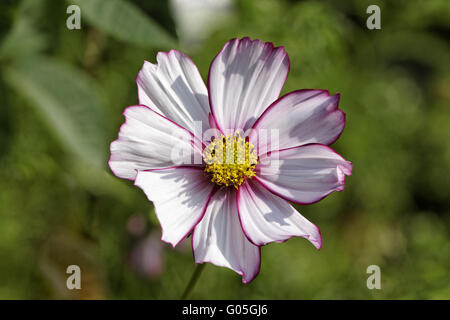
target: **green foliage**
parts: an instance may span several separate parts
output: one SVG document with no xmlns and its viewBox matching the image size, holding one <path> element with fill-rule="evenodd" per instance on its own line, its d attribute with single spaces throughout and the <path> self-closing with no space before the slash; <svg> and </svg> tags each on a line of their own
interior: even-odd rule
<svg viewBox="0 0 450 320">
<path fill-rule="evenodd" d="M 33 56 L 33 58 L 23 59 L 5 71 L 5 77 L 12 87 L 27 98 L 31 105 L 37 107 L 42 117 L 55 131 L 69 151 L 72 151 L 89 165 L 102 167 L 106 152 L 105 143 L 106 145 L 104 122 L 105 117 L 98 94 L 95 89 L 95 83 L 86 75 L 71 67 L 43 57 Z"/>
<path fill-rule="evenodd" d="M 47 47 L 48 39 L 40 30 L 39 21 L 42 21 L 45 13 L 45 0 L 28 0 L 26 1 L 22 1 L 15 12 L 15 18 L 10 29 L 4 28 L 10 32 L 5 35 L 0 47 L 0 56 L 15 57 L 34 54 L 42 51 Z M 3 12 L 7 12 L 6 4 L 2 11 Z"/>
<path fill-rule="evenodd" d="M 97 0 L 76 0 L 67 2 L 78 5 L 82 8 L 83 17 L 91 24 L 111 36 L 119 40 L 129 43 L 145 47 L 151 47 L 155 46 L 162 47 L 170 47 L 175 45 L 175 42 L 166 30 L 162 28 L 149 17 L 145 16 L 135 5 L 123 0 L 111 0 L 107 1 Z"/>
<path fill-rule="evenodd" d="M 450 295 L 449 279 L 450 171 L 450 49 L 450 2 L 443 0 L 422 1 L 333 1 L 237 0 L 233 17 L 210 37 L 197 51 L 188 52 L 205 78 L 212 58 L 230 38 L 247 36 L 285 46 L 291 60 L 291 69 L 283 93 L 302 88 L 320 88 L 341 93 L 340 107 L 347 113 L 347 124 L 342 137 L 332 146 L 354 164 L 354 171 L 342 193 L 335 193 L 314 205 L 297 207 L 299 211 L 321 228 L 325 246 L 318 252 L 303 238 L 263 247 L 261 273 L 250 285 L 241 284 L 240 277 L 230 270 L 208 265 L 191 298 L 241 299 L 245 298 L 288 299 L 372 299 L 401 298 L 448 299 Z M 0 196 L 0 298 L 179 298 L 194 268 L 188 240 L 178 250 L 161 243 L 165 267 L 162 273 L 152 278 L 138 273 L 130 262 L 130 255 L 144 236 L 160 230 L 152 206 L 141 191 L 128 182 L 113 177 L 107 166 L 109 143 L 117 137 L 124 107 L 137 103 L 135 78 L 144 60 L 155 61 L 156 51 L 177 47 L 171 15 L 166 2 L 78 0 L 69 2 L 81 6 L 82 30 L 68 30 L 65 24 L 67 3 L 45 0 L 3 1 L 0 6 Z M 79 263 L 86 272 L 83 289 L 74 296 L 61 288 L 67 263 Z M 365 27 L 366 9 L 371 3 L 381 6 L 382 29 L 370 31 Z M 382 274 L 382 290 L 368 290 L 366 268 L 372 264 L 380 265 Z M 132 235 L 129 230 L 130 217 L 145 217 L 145 234 Z"/>
</svg>

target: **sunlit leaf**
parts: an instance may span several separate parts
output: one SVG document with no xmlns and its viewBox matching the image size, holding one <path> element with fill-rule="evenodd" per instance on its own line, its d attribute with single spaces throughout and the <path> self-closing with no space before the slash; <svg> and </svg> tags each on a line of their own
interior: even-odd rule
<svg viewBox="0 0 450 320">
<path fill-rule="evenodd" d="M 79 5 L 81 9 L 81 19 L 83 24 L 84 18 L 89 23 L 115 38 L 122 41 L 145 47 L 173 47 L 175 42 L 167 32 L 149 17 L 144 14 L 140 9 L 127 1 L 119 0 L 74 0 L 69 3 Z"/>
<path fill-rule="evenodd" d="M 44 9 L 45 0 L 26 0 L 21 2 L 20 6 L 14 16 L 13 24 L 0 46 L 0 56 L 15 57 L 33 54 L 43 51 L 48 46 L 48 38 L 39 28 L 39 22 L 41 22 L 45 14 Z"/>
<path fill-rule="evenodd" d="M 78 71 L 66 65 L 41 57 L 31 57 L 26 59 L 21 59 L 12 66 L 7 68 L 5 74 L 7 82 L 20 94 L 24 96 L 38 111 L 42 117 L 58 136 L 65 148 L 88 163 L 101 167 L 106 160 L 106 145 L 101 103 L 91 79 Z"/>
</svg>

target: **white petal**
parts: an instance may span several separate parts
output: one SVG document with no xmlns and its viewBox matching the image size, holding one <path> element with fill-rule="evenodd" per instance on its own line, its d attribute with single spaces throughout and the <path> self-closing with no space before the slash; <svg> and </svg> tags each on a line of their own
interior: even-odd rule
<svg viewBox="0 0 450 320">
<path fill-rule="evenodd" d="M 192 240 L 195 262 L 200 263 L 209 262 L 219 266 L 230 268 L 242 276 L 242 281 L 246 283 L 250 282 L 259 273 L 260 265 L 260 248 L 254 245 L 246 238 L 240 225 L 237 210 L 236 199 L 236 195 L 234 190 L 221 189 L 212 197 L 204 216 L 200 223 L 195 227 Z"/>
<path fill-rule="evenodd" d="M 257 166 L 257 174 L 256 179 L 272 192 L 292 202 L 303 204 L 309 204 L 320 200 L 335 190 L 341 192 L 344 188 L 346 175 L 351 175 L 352 171 L 352 164 L 343 158 L 328 146 L 317 144 L 313 144 L 272 152 L 259 158 L 260 163 Z"/>
<path fill-rule="evenodd" d="M 250 135 L 250 141 L 258 148 L 258 154 L 263 154 L 270 151 L 284 149 L 312 143 L 331 144 L 338 138 L 345 126 L 345 114 L 338 107 L 340 94 L 330 96 L 328 91 L 324 90 L 310 90 L 308 89 L 292 92 L 282 97 L 272 104 L 262 115 L 254 125 L 252 133 Z M 272 135 L 271 130 L 277 130 L 277 135 Z M 260 139 L 262 134 L 267 135 L 267 139 Z M 270 138 L 276 138 L 275 142 Z"/>
<path fill-rule="evenodd" d="M 147 171 L 139 171 L 135 181 L 135 185 L 139 186 L 145 193 L 150 201 L 154 203 L 156 214 L 162 228 L 162 240 L 175 246 L 185 238 L 193 229 L 203 216 L 211 196 L 214 185 L 205 177 L 202 169 L 190 167 L 173 167 L 175 168 L 158 169 Z"/>
<path fill-rule="evenodd" d="M 208 79 L 209 94 L 211 109 L 217 121 L 219 128 L 224 132 L 234 132 L 238 129 L 246 130 L 250 128 L 268 106 L 279 97 L 280 92 L 288 74 L 289 66 L 289 58 L 283 47 L 274 48 L 273 43 L 264 43 L 259 40 L 252 41 L 248 38 L 229 40 L 213 61 L 210 68 Z"/>
<path fill-rule="evenodd" d="M 307 238 L 317 249 L 321 249 L 322 241 L 319 229 L 298 212 L 285 200 L 273 194 L 257 182 L 253 180 L 249 180 L 240 186 L 237 199 L 239 214 L 243 229 L 251 241 L 257 245 L 264 245 L 271 242 L 282 242 L 294 236 Z"/>
<path fill-rule="evenodd" d="M 142 170 L 174 166 L 184 164 L 194 164 L 201 163 L 202 159 L 201 148 L 202 150 L 201 142 L 193 138 L 192 133 L 184 129 L 145 106 L 133 106 L 128 108 L 123 112 L 126 119 L 125 123 L 121 126 L 118 139 L 111 143 L 111 154 L 109 162 L 109 166 L 115 175 L 121 178 L 133 180 L 136 176 L 137 170 Z"/>
<path fill-rule="evenodd" d="M 204 130 L 208 129 L 208 115 L 209 111 L 208 92 L 198 70 L 192 60 L 184 54 L 174 49 L 169 52 L 159 52 L 157 56 L 157 64 L 145 62 L 136 79 L 138 87 L 139 103 L 150 107 L 154 110 L 175 122 L 190 131 L 196 133 L 194 121 L 201 121 Z"/>
</svg>

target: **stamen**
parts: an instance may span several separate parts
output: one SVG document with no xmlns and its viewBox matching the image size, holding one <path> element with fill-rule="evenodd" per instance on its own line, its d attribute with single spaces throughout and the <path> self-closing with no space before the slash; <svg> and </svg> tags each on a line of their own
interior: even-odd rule
<svg viewBox="0 0 450 320">
<path fill-rule="evenodd" d="M 235 135 L 222 136 L 213 140 L 204 150 L 204 160 L 206 164 L 205 172 L 211 175 L 211 181 L 220 186 L 234 186 L 237 190 L 241 184 L 248 178 L 255 176 L 254 168 L 258 162 L 255 148 L 250 142 L 245 141 L 237 131 Z"/>
</svg>

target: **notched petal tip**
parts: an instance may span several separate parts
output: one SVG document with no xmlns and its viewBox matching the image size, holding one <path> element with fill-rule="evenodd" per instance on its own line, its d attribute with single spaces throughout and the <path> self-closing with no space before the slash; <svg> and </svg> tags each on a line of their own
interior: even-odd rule
<svg viewBox="0 0 450 320">
<path fill-rule="evenodd" d="M 318 251 L 322 249 L 323 241 L 321 231 L 319 227 L 315 225 L 313 226 L 315 226 L 317 230 L 317 234 L 315 235 L 310 235 L 309 234 L 308 239 Z"/>
<path fill-rule="evenodd" d="M 343 191 L 345 187 L 345 182 L 346 176 L 348 176 L 352 175 L 352 170 L 353 166 L 351 162 L 346 161 L 345 164 L 341 164 L 337 165 L 336 170 L 336 174 L 338 181 L 339 185 L 336 190 L 339 191 Z"/>
<path fill-rule="evenodd" d="M 258 39 L 252 40 L 248 37 L 240 39 L 234 38 L 226 43 L 211 63 L 208 76 L 208 85 L 210 105 L 219 127 L 223 131 L 229 129 L 233 132 L 238 129 L 248 130 L 269 105 L 278 98 L 289 71 L 289 60 L 288 55 L 284 47 L 276 47 L 270 42 L 264 42 Z M 235 81 L 236 75 L 241 75 L 240 81 Z M 247 107 L 252 104 L 252 108 Z"/>
<path fill-rule="evenodd" d="M 255 179 L 273 193 L 289 201 L 302 205 L 311 204 L 319 201 L 334 191 L 343 191 L 345 183 L 345 177 L 352 174 L 352 163 L 346 160 L 329 146 L 320 144 L 313 143 L 302 146 L 284 149 L 274 153 L 261 155 L 260 159 L 259 170 Z M 285 171 L 284 168 L 289 168 L 289 171 Z"/>
<path fill-rule="evenodd" d="M 284 242 L 293 237 L 301 237 L 307 239 L 318 249 L 321 247 L 321 236 L 319 228 L 304 217 L 290 204 L 282 198 L 271 192 L 262 185 L 257 182 L 247 182 L 241 189 L 237 196 L 238 209 L 238 213 L 243 231 L 250 242 L 257 246 L 262 246 L 274 242 Z"/>
<path fill-rule="evenodd" d="M 195 263 L 211 263 L 217 266 L 228 268 L 242 276 L 242 283 L 248 283 L 254 279 L 259 272 L 260 268 L 261 260 L 260 248 L 252 244 L 245 236 L 239 222 L 234 192 L 230 190 L 226 190 L 222 189 L 217 191 L 210 202 L 203 218 L 194 229 L 192 237 L 192 245 Z"/>
<path fill-rule="evenodd" d="M 136 178 L 135 185 L 141 188 L 147 196 L 148 200 L 153 202 L 155 209 L 156 216 L 160 223 L 162 230 L 162 235 L 161 240 L 170 244 L 175 247 L 188 236 L 202 219 L 213 193 L 213 186 L 203 177 L 203 170 L 197 168 L 185 166 L 187 167 L 172 167 L 160 169 L 148 170 L 139 172 Z"/>
<path fill-rule="evenodd" d="M 209 106 L 207 97 L 208 93 L 207 89 L 195 64 L 190 57 L 178 50 L 173 49 L 167 52 L 160 51 L 156 56 L 156 63 L 145 61 L 137 76 L 136 81 L 138 89 L 139 104 L 147 105 L 153 108 L 154 110 L 172 120 L 190 131 L 194 130 L 196 121 L 201 121 L 203 128 L 208 128 L 208 118 Z"/>
</svg>

